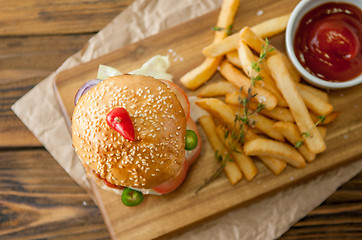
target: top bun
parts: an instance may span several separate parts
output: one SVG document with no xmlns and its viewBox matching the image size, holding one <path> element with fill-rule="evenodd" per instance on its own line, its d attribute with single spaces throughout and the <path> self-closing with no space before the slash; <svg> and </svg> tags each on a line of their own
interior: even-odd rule
<svg viewBox="0 0 362 240">
<path fill-rule="evenodd" d="M 74 110 L 72 118 L 72 131 L 73 145 L 83 164 L 91 169 L 96 174 L 111 183 L 116 185 L 141 189 L 149 189 L 177 176 L 181 172 L 185 158 L 185 145 L 186 123 L 185 113 L 177 97 L 165 83 L 151 77 L 132 75 L 121 75 L 104 80 L 91 89 L 83 96 L 79 100 Z M 125 108 L 131 117 L 135 132 L 135 142 L 128 141 L 117 131 L 109 127 L 106 121 L 107 114 L 113 109 L 121 107 Z"/>
</svg>

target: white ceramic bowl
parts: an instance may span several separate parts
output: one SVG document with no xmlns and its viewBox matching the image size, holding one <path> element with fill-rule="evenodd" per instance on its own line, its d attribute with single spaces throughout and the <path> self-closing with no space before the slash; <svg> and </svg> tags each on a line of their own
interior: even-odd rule
<svg viewBox="0 0 362 240">
<path fill-rule="evenodd" d="M 287 26 L 285 38 L 287 53 L 290 59 L 296 68 L 300 73 L 304 79 L 313 85 L 323 88 L 328 89 L 339 89 L 351 87 L 362 83 L 362 74 L 351 80 L 343 82 L 330 82 L 319 78 L 315 76 L 310 73 L 301 65 L 296 56 L 294 52 L 294 37 L 299 23 L 305 14 L 316 7 L 325 3 L 334 2 L 348 3 L 362 8 L 362 1 L 360 0 L 306 0 L 302 0 L 294 9 L 291 15 Z"/>
</svg>

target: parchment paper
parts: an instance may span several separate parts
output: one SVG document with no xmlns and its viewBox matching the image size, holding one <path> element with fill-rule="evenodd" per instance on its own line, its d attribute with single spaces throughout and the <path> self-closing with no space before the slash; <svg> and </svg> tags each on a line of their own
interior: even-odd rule
<svg viewBox="0 0 362 240">
<path fill-rule="evenodd" d="M 159 0 L 137 0 L 132 4 L 96 35 L 90 39 L 83 49 L 66 60 L 58 70 L 50 75 L 15 103 L 11 108 L 15 113 L 40 141 L 54 158 L 77 183 L 90 192 L 90 186 L 84 171 L 71 145 L 71 138 L 58 104 L 53 89 L 53 83 L 56 72 L 65 70 L 105 54 L 130 43 L 137 41 L 193 18 L 204 14 L 215 9 L 220 6 L 222 0 L 202 0 L 198 1 L 188 0 L 179 1 Z M 310 182 L 284 191 L 250 206 L 238 209 L 214 220 L 205 222 L 200 226 L 174 238 L 177 239 L 274 239 L 282 235 L 292 225 L 319 205 L 341 185 L 360 172 L 362 168 L 362 159 L 347 166 L 336 169 L 318 177 Z M 260 10 L 254 16 L 261 15 Z"/>
</svg>

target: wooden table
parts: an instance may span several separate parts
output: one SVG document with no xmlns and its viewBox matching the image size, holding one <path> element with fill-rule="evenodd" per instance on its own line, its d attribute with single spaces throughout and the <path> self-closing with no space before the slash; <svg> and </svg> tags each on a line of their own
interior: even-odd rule
<svg viewBox="0 0 362 240">
<path fill-rule="evenodd" d="M 130 4 L 134 0 L 94 0 L 90 1 L 60 0 L 46 1 L 32 0 L 0 1 L 0 58 L 0 214 L 0 239 L 58 238 L 89 239 L 105 239 L 110 238 L 99 210 L 84 190 L 75 183 L 14 114 L 10 109 L 13 103 L 49 74 L 57 69 L 65 59 L 82 48 L 86 41 L 101 29 Z M 362 172 L 354 178 L 342 186 L 321 205 L 293 226 L 280 239 L 362 239 Z"/>
</svg>

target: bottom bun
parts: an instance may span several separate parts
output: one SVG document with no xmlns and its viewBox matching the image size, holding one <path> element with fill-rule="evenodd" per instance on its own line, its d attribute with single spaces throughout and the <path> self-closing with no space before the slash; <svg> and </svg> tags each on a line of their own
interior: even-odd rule
<svg viewBox="0 0 362 240">
<path fill-rule="evenodd" d="M 94 172 L 91 168 L 86 165 L 83 164 L 84 168 L 86 171 L 88 177 L 92 180 L 102 189 L 116 194 L 121 196 L 123 191 L 123 187 L 121 188 L 117 188 L 108 186 L 105 182 L 106 180 L 101 178 L 99 175 Z M 133 189 L 142 192 L 143 194 L 156 195 L 163 195 L 151 189 L 141 189 L 131 188 Z"/>
<path fill-rule="evenodd" d="M 89 167 L 87 165 L 83 164 L 84 168 L 86 171 L 88 178 L 90 178 L 102 189 L 110 192 L 115 193 L 119 195 L 122 195 L 123 189 L 115 188 L 107 186 L 103 179 L 98 175 Z"/>
</svg>

